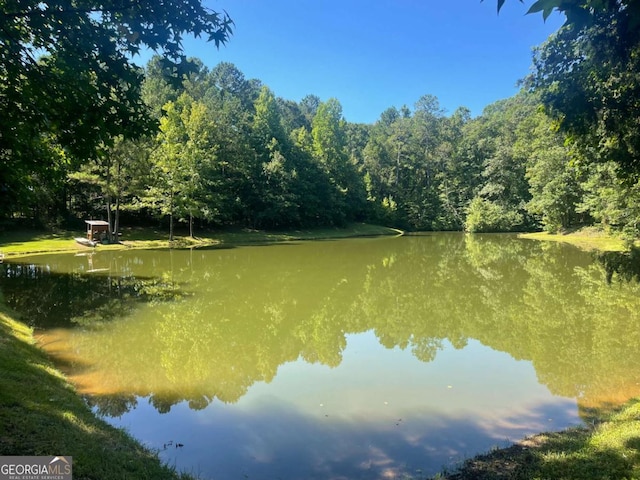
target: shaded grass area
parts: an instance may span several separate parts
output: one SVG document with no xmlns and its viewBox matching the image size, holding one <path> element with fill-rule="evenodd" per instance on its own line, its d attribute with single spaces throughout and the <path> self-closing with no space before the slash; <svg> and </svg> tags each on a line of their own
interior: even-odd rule
<svg viewBox="0 0 640 480">
<path fill-rule="evenodd" d="M 403 234 L 400 230 L 368 224 L 352 224 L 345 227 L 302 230 L 292 230 L 271 232 L 269 231 L 242 229 L 198 232 L 196 238 L 189 237 L 187 232 L 177 232 L 173 242 L 169 243 L 167 232 L 149 228 L 123 228 L 120 244 L 98 245 L 97 250 L 114 250 L 128 248 L 185 248 L 224 245 L 236 245 L 304 240 L 318 240 L 356 237 Z M 75 243 L 74 237 L 84 237 L 86 232 L 74 231 L 65 231 L 54 233 L 46 233 L 22 230 L 20 231 L 8 231 L 0 233 L 0 251 L 7 257 L 12 256 L 43 253 L 66 252 L 92 249 Z"/>
<path fill-rule="evenodd" d="M 0 305 L 0 455 L 64 455 L 73 457 L 73 479 L 188 479 L 192 477 L 180 474 L 168 466 L 161 464 L 156 454 L 146 449 L 124 432 L 109 425 L 96 417 L 59 372 L 54 369 L 44 353 L 35 347 L 31 330 L 23 324 L 15 321 L 6 307 Z"/>
<path fill-rule="evenodd" d="M 570 429 L 560 432 L 539 434 L 528 438 L 517 444 L 466 460 L 458 470 L 437 475 L 434 479 L 449 480 L 541 480 L 545 479 L 564 480 L 630 480 L 640 478 L 640 399 L 636 399 L 613 413 L 595 412 L 594 423 L 591 428 Z"/>
</svg>

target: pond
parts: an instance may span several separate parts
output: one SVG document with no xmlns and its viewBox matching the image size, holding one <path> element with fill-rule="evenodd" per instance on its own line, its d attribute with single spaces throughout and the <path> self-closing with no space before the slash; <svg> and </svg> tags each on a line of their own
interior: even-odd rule
<svg viewBox="0 0 640 480">
<path fill-rule="evenodd" d="M 635 257 L 591 254 L 566 245 L 522 240 L 510 235 L 439 234 L 190 250 L 145 251 L 141 250 L 34 256 L 0 265 L 0 294 L 24 321 L 36 327 L 36 337 L 99 415 L 116 426 L 124 427 L 171 465 L 206 479 L 333 479 L 424 478 L 475 454 L 540 431 L 556 430 L 587 421 L 592 409 L 620 403 L 640 394 L 640 293 Z"/>
</svg>

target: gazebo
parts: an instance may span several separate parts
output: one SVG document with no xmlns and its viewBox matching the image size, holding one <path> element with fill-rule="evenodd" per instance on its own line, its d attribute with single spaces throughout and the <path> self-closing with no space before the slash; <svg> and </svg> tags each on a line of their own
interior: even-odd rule
<svg viewBox="0 0 640 480">
<path fill-rule="evenodd" d="M 101 241 L 107 238 L 109 230 L 109 223 L 105 221 L 99 220 L 84 220 L 87 225 L 87 239 L 90 241 Z"/>
</svg>

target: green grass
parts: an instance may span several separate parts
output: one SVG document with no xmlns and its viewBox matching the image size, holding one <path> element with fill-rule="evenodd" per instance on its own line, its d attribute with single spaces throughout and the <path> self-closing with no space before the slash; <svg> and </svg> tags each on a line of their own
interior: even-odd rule
<svg viewBox="0 0 640 480">
<path fill-rule="evenodd" d="M 495 480 L 499 479 L 522 480 L 542 480 L 546 479 L 561 480 L 631 480 L 640 478 L 640 399 L 636 399 L 614 412 L 601 412 L 591 428 L 568 429 L 562 432 L 540 434 L 526 439 L 518 444 L 469 459 L 458 470 L 433 477 L 444 480 Z"/>
<path fill-rule="evenodd" d="M 80 246 L 73 239 L 74 237 L 85 236 L 85 232 L 78 232 L 68 231 L 57 233 L 44 233 L 36 231 L 21 230 L 19 231 L 9 231 L 0 233 L 0 251 L 7 256 L 28 253 L 61 252 L 75 250 Z"/>
<path fill-rule="evenodd" d="M 401 234 L 401 231 L 385 227 L 366 224 L 353 224 L 343 228 L 331 228 L 300 230 L 272 231 L 241 229 L 217 231 L 204 231 L 196 232 L 195 238 L 190 238 L 186 232 L 178 231 L 171 244 L 168 240 L 168 232 L 147 228 L 126 228 L 122 230 L 121 243 L 112 245 L 98 245 L 97 250 L 111 250 L 131 248 L 183 248 L 222 245 L 237 245 L 304 240 L 320 240 L 341 238 Z M 47 233 L 28 231 L 0 232 L 0 250 L 6 257 L 44 253 L 65 252 L 92 249 L 75 243 L 74 237 L 83 237 L 86 233 L 77 231 L 66 231 L 55 233 Z"/>
<path fill-rule="evenodd" d="M 66 381 L 62 374 L 53 367 L 43 352 L 35 346 L 31 330 L 13 319 L 11 313 L 0 304 L 0 455 L 58 455 L 73 456 L 73 479 L 182 479 L 193 478 L 178 473 L 171 467 L 161 464 L 156 454 L 146 449 L 122 430 L 114 428 L 96 417 Z"/>
<path fill-rule="evenodd" d="M 518 235 L 519 238 L 544 241 L 551 241 L 568 243 L 586 250 L 609 251 L 615 251 L 620 252 L 628 250 L 628 247 L 623 240 L 598 229 L 592 228 L 585 228 L 568 233 L 552 234 L 547 232 L 525 233 Z"/>
</svg>

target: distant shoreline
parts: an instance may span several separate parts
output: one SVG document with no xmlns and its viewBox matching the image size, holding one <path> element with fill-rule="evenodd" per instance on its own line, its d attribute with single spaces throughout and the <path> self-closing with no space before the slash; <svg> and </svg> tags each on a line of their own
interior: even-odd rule
<svg viewBox="0 0 640 480">
<path fill-rule="evenodd" d="M 271 231 L 244 229 L 222 230 L 209 230 L 196 233 L 195 238 L 179 234 L 175 235 L 173 242 L 169 242 L 167 232 L 149 228 L 124 228 L 121 242 L 116 244 L 99 244 L 97 248 L 78 244 L 73 238 L 83 236 L 83 232 L 73 231 L 63 231 L 55 233 L 45 233 L 34 231 L 0 232 L 0 250 L 7 259 L 19 256 L 84 251 L 91 251 L 95 248 L 97 251 L 129 249 L 133 248 L 140 249 L 192 248 L 216 246 L 273 243 L 295 241 L 402 235 L 404 231 L 393 228 L 368 224 L 358 223 L 343 227 L 329 228 L 297 229 L 278 231 Z"/>
</svg>

